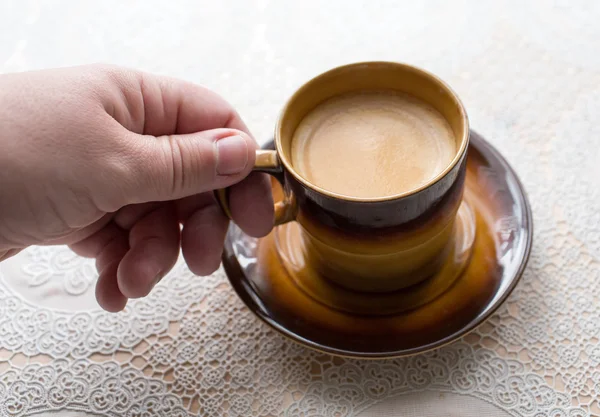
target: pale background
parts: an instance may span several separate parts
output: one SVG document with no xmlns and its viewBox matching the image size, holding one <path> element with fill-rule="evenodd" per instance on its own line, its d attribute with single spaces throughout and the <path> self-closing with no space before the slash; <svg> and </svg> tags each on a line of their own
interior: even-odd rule
<svg viewBox="0 0 600 417">
<path fill-rule="evenodd" d="M 94 265 L 60 248 L 33 248 L 0 266 L 0 416 L 31 415 L 152 415 L 385 417 L 392 416 L 600 416 L 600 132 L 600 1 L 560 1 L 288 1 L 264 0 L 198 1 L 37 1 L 3 0 L 0 4 L 0 73 L 105 61 L 178 77 L 209 86 L 231 100 L 258 139 L 267 140 L 283 102 L 303 81 L 334 66 L 360 60 L 395 60 L 422 66 L 449 82 L 465 102 L 473 127 L 500 149 L 518 172 L 531 199 L 536 227 L 531 261 L 521 282 L 504 307 L 475 332 L 450 346 L 408 359 L 372 362 L 337 359 L 308 351 L 280 338 L 256 320 L 234 296 L 221 271 L 206 279 L 196 278 L 181 264 L 148 298 L 131 303 L 125 313 L 114 315 L 101 312 L 93 299 Z"/>
</svg>

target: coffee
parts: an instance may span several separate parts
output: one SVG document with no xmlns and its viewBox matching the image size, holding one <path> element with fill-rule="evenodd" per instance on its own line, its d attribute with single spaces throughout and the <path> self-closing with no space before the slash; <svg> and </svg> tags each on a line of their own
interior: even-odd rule
<svg viewBox="0 0 600 417">
<path fill-rule="evenodd" d="M 363 198 L 386 197 L 410 191 L 424 185 L 447 168 L 456 153 L 456 140 L 448 121 L 434 108 L 425 102 L 410 95 L 390 90 L 378 91 L 364 91 L 341 94 L 324 101 L 306 115 L 295 130 L 291 143 L 291 158 L 293 167 L 308 181 L 325 190 L 347 196 Z"/>
</svg>

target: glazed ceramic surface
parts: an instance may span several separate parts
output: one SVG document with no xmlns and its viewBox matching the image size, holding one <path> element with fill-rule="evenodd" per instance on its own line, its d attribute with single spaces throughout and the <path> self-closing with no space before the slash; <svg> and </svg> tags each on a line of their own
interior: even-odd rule
<svg viewBox="0 0 600 417">
<path fill-rule="evenodd" d="M 302 227 L 301 232 L 306 262 L 340 286 L 351 290 L 378 293 L 387 292 L 411 286 L 442 270 L 449 253 L 453 251 L 454 231 L 463 227 L 454 223 L 463 195 L 469 134 L 468 118 L 461 102 L 449 86 L 432 74 L 410 65 L 392 62 L 364 62 L 337 67 L 310 80 L 296 91 L 285 105 L 275 129 L 275 151 L 258 153 L 255 170 L 281 174 L 285 196 L 276 207 L 276 225 L 295 220 Z M 410 191 L 385 197 L 361 198 L 335 193 L 316 186 L 301 175 L 291 163 L 291 143 L 294 132 L 307 113 L 326 100 L 345 92 L 389 90 L 409 94 L 429 104 L 447 120 L 455 139 L 455 154 L 449 165 L 428 182 Z M 225 213 L 229 213 L 226 192 L 216 192 Z"/>
<path fill-rule="evenodd" d="M 249 238 L 235 226 L 230 227 L 225 246 L 224 266 L 233 287 L 250 309 L 268 324 L 285 335 L 307 346 L 338 355 L 365 357 L 392 357 L 417 353 L 448 343 L 470 331 L 485 320 L 507 297 L 518 281 L 528 259 L 532 238 L 532 220 L 529 205 L 522 186 L 512 169 L 496 150 L 475 132 L 471 132 L 471 141 L 468 152 L 464 196 L 454 229 L 451 254 L 441 269 L 448 268 L 454 273 L 438 273 L 416 285 L 394 292 L 370 293 L 347 290 L 324 277 L 308 263 L 298 224 L 292 223 L 276 228 L 264 239 Z"/>
</svg>

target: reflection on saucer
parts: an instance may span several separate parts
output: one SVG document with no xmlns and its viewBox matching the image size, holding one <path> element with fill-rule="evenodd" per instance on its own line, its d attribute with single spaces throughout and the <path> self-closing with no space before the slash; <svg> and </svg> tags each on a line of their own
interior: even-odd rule
<svg viewBox="0 0 600 417">
<path fill-rule="evenodd" d="M 355 357 L 385 358 L 409 355 L 439 347 L 464 335 L 488 318 L 508 296 L 517 283 L 527 262 L 532 240 L 532 221 L 530 208 L 520 182 L 508 164 L 495 149 L 475 133 L 471 132 L 464 197 L 457 219 L 450 254 L 441 270 L 426 280 L 400 291 L 384 293 L 367 293 L 348 290 L 319 275 L 306 260 L 300 225 L 291 223 L 277 229 L 263 239 L 250 238 L 234 225 L 230 228 L 225 244 L 223 264 L 232 285 L 240 297 L 255 314 L 279 332 L 306 346 L 329 353 Z"/>
<path fill-rule="evenodd" d="M 475 237 L 475 218 L 467 202 L 463 201 L 458 212 L 445 261 L 438 271 L 424 281 L 398 291 L 378 293 L 355 291 L 339 286 L 321 273 L 307 261 L 306 250 L 307 241 L 304 237 L 302 228 L 296 221 L 279 227 L 274 232 L 275 244 L 281 262 L 288 274 L 295 284 L 309 296 L 330 308 L 358 315 L 388 315 L 410 310 L 428 303 L 446 291 L 462 273 L 470 258 Z"/>
</svg>

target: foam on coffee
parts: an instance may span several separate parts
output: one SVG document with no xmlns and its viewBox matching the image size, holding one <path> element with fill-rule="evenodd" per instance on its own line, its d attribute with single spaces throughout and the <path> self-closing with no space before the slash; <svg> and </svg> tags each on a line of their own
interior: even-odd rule
<svg viewBox="0 0 600 417">
<path fill-rule="evenodd" d="M 343 195 L 364 198 L 385 197 L 413 190 L 425 184 L 444 170 L 456 154 L 456 140 L 449 123 L 436 109 L 418 98 L 400 92 L 386 91 L 364 91 L 347 93 L 328 99 L 309 112 L 296 129 L 291 142 L 291 158 L 293 167 L 310 182 L 328 191 Z"/>
</svg>

